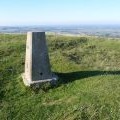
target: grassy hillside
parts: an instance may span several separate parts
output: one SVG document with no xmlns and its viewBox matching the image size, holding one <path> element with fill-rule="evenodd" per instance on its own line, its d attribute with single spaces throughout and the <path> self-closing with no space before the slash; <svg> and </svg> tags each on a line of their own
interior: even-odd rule
<svg viewBox="0 0 120 120">
<path fill-rule="evenodd" d="M 9 35 L 1 34 L 0 37 L 0 120 L 80 120 L 120 120 L 120 40 L 114 40 L 101 38 L 87 37 L 88 38 L 81 37 L 77 37 L 59 36 L 55 37 L 51 35 L 47 36 L 47 40 L 49 49 L 49 53 L 52 71 L 56 72 L 59 77 L 59 82 L 55 87 L 47 85 L 39 89 L 32 90 L 31 88 L 26 88 L 23 83 L 21 75 L 24 71 L 25 44 L 26 35 L 15 35 L 13 34 Z"/>
</svg>

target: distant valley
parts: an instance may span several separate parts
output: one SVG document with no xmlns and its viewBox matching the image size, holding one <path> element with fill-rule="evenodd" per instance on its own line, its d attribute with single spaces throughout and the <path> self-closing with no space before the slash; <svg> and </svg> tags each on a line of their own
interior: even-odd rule
<svg viewBox="0 0 120 120">
<path fill-rule="evenodd" d="M 29 31 L 44 31 L 50 33 L 65 34 L 77 35 L 86 36 L 92 36 L 105 37 L 120 38 L 120 26 L 114 25 L 107 25 L 109 26 L 105 25 L 79 25 L 63 26 L 59 26 L 55 25 L 57 26 L 18 26 L 20 27 L 13 26 L 7 27 L 9 26 L 1 26 L 0 29 L 0 33 L 25 33 Z"/>
</svg>

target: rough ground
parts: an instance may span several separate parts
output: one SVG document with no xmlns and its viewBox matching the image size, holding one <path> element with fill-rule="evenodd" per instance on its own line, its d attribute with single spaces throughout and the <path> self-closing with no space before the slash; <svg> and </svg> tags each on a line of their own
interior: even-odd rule
<svg viewBox="0 0 120 120">
<path fill-rule="evenodd" d="M 110 39 L 105 38 L 83 37 L 56 36 L 51 35 L 47 36 L 48 45 L 49 49 L 49 53 L 52 71 L 53 71 L 59 76 L 59 80 L 57 85 L 53 87 L 47 84 L 42 86 L 41 89 L 26 88 L 23 84 L 22 80 L 21 75 L 24 71 L 25 44 L 26 35 L 15 35 L 13 34 L 9 35 L 1 34 L 0 37 L 0 120 L 80 120 L 119 120 L 120 118 L 120 40 Z"/>
</svg>

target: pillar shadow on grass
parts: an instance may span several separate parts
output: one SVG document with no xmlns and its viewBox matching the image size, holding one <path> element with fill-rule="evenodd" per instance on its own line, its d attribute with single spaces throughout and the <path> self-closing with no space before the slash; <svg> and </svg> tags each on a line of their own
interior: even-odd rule
<svg viewBox="0 0 120 120">
<path fill-rule="evenodd" d="M 77 71 L 77 72 L 63 73 L 55 73 L 58 75 L 59 79 L 59 85 L 62 84 L 66 84 L 70 82 L 74 82 L 73 81 L 82 79 L 96 76 L 103 75 L 120 75 L 120 71 Z"/>
<path fill-rule="evenodd" d="M 120 75 L 120 71 L 79 71 L 75 72 L 63 73 L 57 73 L 59 72 L 54 73 L 58 76 L 59 79 L 57 83 L 57 84 L 52 85 L 54 84 L 48 85 L 45 84 L 45 86 L 43 85 L 41 85 L 41 87 L 37 89 L 33 89 L 35 93 L 39 93 L 39 89 L 41 89 L 45 92 L 46 92 L 50 89 L 53 89 L 58 87 L 62 85 L 63 84 L 67 84 L 72 82 L 76 80 L 82 80 L 82 79 L 96 76 L 103 75 Z"/>
</svg>

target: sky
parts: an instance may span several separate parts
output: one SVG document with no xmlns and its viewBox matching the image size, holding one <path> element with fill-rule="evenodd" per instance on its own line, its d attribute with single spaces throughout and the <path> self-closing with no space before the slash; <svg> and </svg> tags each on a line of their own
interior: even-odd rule
<svg viewBox="0 0 120 120">
<path fill-rule="evenodd" d="M 57 25 L 80 24 L 120 24 L 120 0 L 0 0 L 0 26 L 10 25 Z"/>
</svg>

